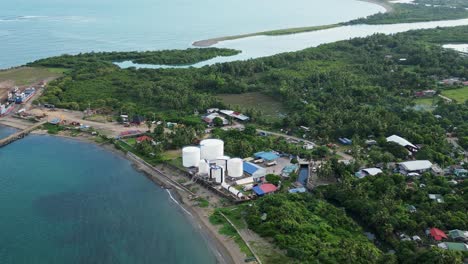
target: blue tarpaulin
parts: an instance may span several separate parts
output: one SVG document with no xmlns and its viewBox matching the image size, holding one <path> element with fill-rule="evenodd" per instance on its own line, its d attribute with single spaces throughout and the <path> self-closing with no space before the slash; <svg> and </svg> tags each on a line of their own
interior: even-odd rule
<svg viewBox="0 0 468 264">
<path fill-rule="evenodd" d="M 259 187 L 261 186 L 254 186 L 256 187 L 252 187 L 254 188 L 252 189 L 254 193 L 258 196 L 263 196 L 265 194 L 264 191 Z"/>
</svg>

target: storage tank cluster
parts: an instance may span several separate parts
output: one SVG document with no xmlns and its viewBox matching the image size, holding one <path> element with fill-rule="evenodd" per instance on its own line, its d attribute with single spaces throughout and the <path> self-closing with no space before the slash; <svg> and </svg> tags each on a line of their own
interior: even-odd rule
<svg viewBox="0 0 468 264">
<path fill-rule="evenodd" d="M 214 160 L 220 157 L 224 156 L 224 143 L 222 140 L 216 139 L 205 139 L 207 140 L 202 140 L 200 143 L 201 157 L 203 159 L 210 160 Z"/>
<path fill-rule="evenodd" d="M 191 167 L 198 167 L 198 171 L 199 175 L 207 175 L 218 184 L 225 182 L 225 176 L 236 178 L 243 176 L 243 161 L 239 158 L 231 158 L 224 155 L 224 141 L 217 139 L 207 139 L 201 141 L 199 147 L 190 146 L 188 147 L 184 147 L 182 151 L 183 166 L 188 168 Z"/>
</svg>

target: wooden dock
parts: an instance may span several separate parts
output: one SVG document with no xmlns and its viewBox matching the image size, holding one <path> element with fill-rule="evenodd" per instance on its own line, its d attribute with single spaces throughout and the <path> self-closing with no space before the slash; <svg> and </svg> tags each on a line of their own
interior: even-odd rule
<svg viewBox="0 0 468 264">
<path fill-rule="evenodd" d="M 23 138 L 33 131 L 34 130 L 43 125 L 47 122 L 46 120 L 37 123 L 27 128 L 17 132 L 5 138 L 1 139 L 0 140 L 0 147 L 3 147 L 15 141 Z"/>
</svg>

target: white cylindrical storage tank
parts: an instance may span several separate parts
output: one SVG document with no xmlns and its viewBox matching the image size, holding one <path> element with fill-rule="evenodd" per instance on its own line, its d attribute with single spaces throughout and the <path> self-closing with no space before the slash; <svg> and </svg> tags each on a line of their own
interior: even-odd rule
<svg viewBox="0 0 468 264">
<path fill-rule="evenodd" d="M 203 140 L 200 142 L 201 154 L 201 158 L 204 159 L 210 160 L 214 160 L 219 157 L 224 156 L 224 143 L 222 140 L 216 139 L 205 139 L 207 140 Z"/>
<path fill-rule="evenodd" d="M 199 166 L 200 158 L 200 149 L 197 147 L 184 147 L 182 150 L 182 154 L 183 166 L 186 167 L 197 167 Z"/>
<path fill-rule="evenodd" d="M 243 160 L 239 158 L 235 158 L 228 160 L 227 167 L 228 176 L 237 178 L 238 177 L 242 177 L 243 175 Z"/>
<path fill-rule="evenodd" d="M 205 175 L 209 174 L 209 168 L 210 170 L 208 163 L 204 160 L 200 160 L 199 163 L 199 172 L 197 172 L 201 175 Z"/>
<path fill-rule="evenodd" d="M 216 165 L 221 166 L 224 168 L 227 168 L 228 159 L 229 161 L 230 157 L 228 156 L 219 156 L 221 157 L 217 157 L 215 161 Z"/>
<path fill-rule="evenodd" d="M 220 166 L 211 166 L 210 171 L 210 178 L 216 182 L 216 183 L 221 184 L 223 181 L 224 183 L 224 168 Z"/>
</svg>

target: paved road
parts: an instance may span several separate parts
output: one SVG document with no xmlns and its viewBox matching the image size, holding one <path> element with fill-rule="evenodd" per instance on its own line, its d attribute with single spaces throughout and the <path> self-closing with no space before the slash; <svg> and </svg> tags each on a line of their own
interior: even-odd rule
<svg viewBox="0 0 468 264">
<path fill-rule="evenodd" d="M 280 137 L 284 137 L 284 138 L 298 141 L 303 142 L 307 144 L 311 144 L 315 145 L 315 143 L 311 141 L 301 138 L 293 136 L 286 135 L 286 134 L 268 131 L 267 130 L 257 129 L 257 132 L 261 133 L 265 133 L 271 135 L 277 136 Z M 353 158 L 352 156 L 340 151 L 335 152 L 345 160 L 353 160 Z"/>
</svg>

